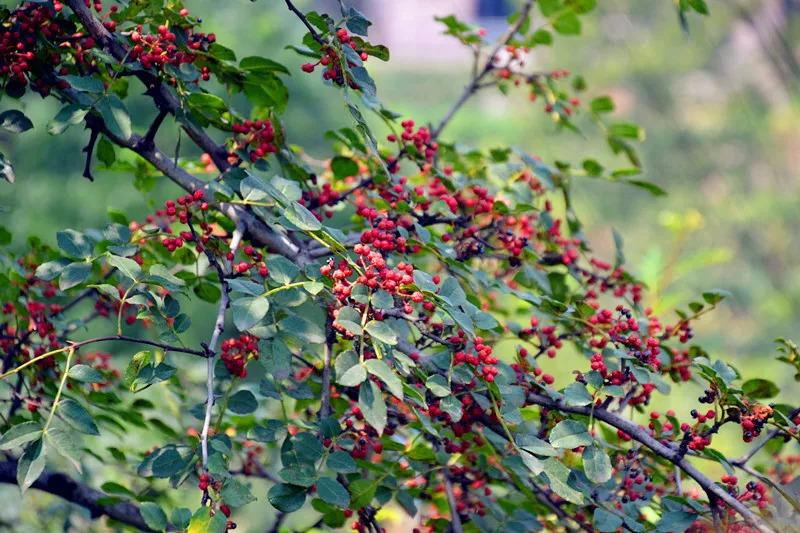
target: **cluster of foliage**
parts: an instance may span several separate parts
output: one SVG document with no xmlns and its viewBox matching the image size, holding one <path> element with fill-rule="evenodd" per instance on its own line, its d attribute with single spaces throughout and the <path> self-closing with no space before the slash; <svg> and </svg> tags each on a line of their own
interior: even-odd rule
<svg viewBox="0 0 800 533">
<path fill-rule="evenodd" d="M 132 173 L 140 181 L 165 175 L 183 191 L 140 222 L 116 211 L 106 228 L 57 231 L 57 250 L 34 238 L 23 255 L 2 254 L 2 375 L 4 395 L 1 481 L 49 491 L 123 524 L 145 530 L 226 531 L 237 527 L 238 507 L 269 504 L 277 511 L 276 531 L 291 512 L 313 512 L 315 526 L 380 532 L 379 508 L 395 504 L 419 520 L 419 531 L 713 531 L 773 531 L 789 526 L 798 503 L 797 461 L 785 444 L 797 439 L 800 411 L 792 405 L 765 403 L 780 392 L 767 379 L 748 379 L 692 342 L 694 322 L 720 304 L 725 292 L 709 291 L 667 320 L 643 306 L 645 288 L 625 267 L 620 238 L 614 259 L 594 256 L 569 198 L 577 175 L 624 181 L 660 194 L 660 189 L 641 179 L 636 144 L 644 135 L 638 126 L 609 119 L 615 105 L 609 97 L 582 98 L 587 82 L 561 69 L 528 73 L 524 60 L 533 50 L 579 31 L 595 0 L 527 0 L 498 41 L 454 16 L 442 18 L 443 28 L 474 52 L 473 77 L 447 115 L 432 127 L 386 110 L 365 65 L 368 59 L 389 60 L 389 50 L 368 41 L 369 20 L 343 3 L 340 16 L 302 12 L 287 0 L 288 13 L 307 29 L 293 70 L 262 56 L 238 59 L 177 0 L 137 1 L 108 6 L 99 0 L 39 0 L 0 10 L 0 74 L 7 98 L 36 93 L 64 104 L 47 128 L 54 135 L 83 123 L 89 131 L 84 175 L 92 180 L 95 153 L 102 166 Z M 494 87 L 504 92 L 523 85 L 557 125 L 573 130 L 576 113 L 591 116 L 625 167 L 609 171 L 592 158 L 551 164 L 514 148 L 477 151 L 441 138 L 446 125 L 473 94 Z M 334 155 L 319 168 L 288 140 L 280 118 L 289 97 L 282 75 L 317 75 L 325 98 L 343 99 L 353 123 L 328 133 Z M 66 461 L 82 472 L 91 457 L 119 468 L 119 477 L 96 491 L 46 467 Z M 651 399 L 691 380 L 706 388 L 690 413 L 652 411 Z M 205 155 L 198 161 L 161 151 L 159 129 L 170 118 Z M 140 427 L 164 436 L 158 447 L 143 449 L 135 444 L 89 448 L 84 440 L 125 432 Z M 729 459 L 712 447 L 721 427 L 740 426 L 742 441 L 755 443 L 747 456 Z M 188 310 L 196 299 L 215 305 L 214 325 L 205 342 L 192 346 L 193 318 Z M 151 122 L 135 125 L 124 102 L 143 91 L 156 112 Z M 179 407 L 172 418 L 140 393 L 160 383 Z M 34 126 L 20 110 L 6 110 L 0 126 L 18 134 Z M 180 486 L 197 486 L 197 508 L 175 507 L 172 492 Z M 136 344 L 144 348 L 118 367 L 121 358 L 95 348 Z M 573 380 L 559 383 L 550 372 L 561 360 L 574 361 Z M 782 341 L 780 359 L 798 369 L 800 351 L 791 341 Z M 695 465 L 700 459 L 717 463 L 728 473 L 714 481 Z M 243 94 L 252 106 L 246 116 L 217 94 Z M 272 485 L 266 495 L 253 494 L 247 477 L 265 478 Z M 679 13 L 707 11 L 702 0 L 680 0 Z M 763 449 L 775 457 L 770 467 L 749 465 Z M 205 381 L 192 381 L 193 360 L 205 364 Z M 13 182 L 13 168 L 4 158 L 3 177 Z M 384 138 L 366 119 L 380 122 Z M 104 334 L 83 339 L 90 328 Z"/>
</svg>

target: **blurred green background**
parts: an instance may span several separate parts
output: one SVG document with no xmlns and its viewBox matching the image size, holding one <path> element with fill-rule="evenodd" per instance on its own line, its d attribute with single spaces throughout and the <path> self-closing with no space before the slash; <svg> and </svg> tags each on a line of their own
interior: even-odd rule
<svg viewBox="0 0 800 533">
<path fill-rule="evenodd" d="M 717 311 L 701 319 L 696 337 L 714 357 L 730 361 L 746 375 L 772 378 L 785 389 L 781 400 L 796 400 L 794 377 L 774 360 L 774 337 L 797 336 L 800 314 L 800 211 L 797 204 L 800 181 L 800 75 L 797 68 L 800 3 L 790 0 L 710 2 L 711 17 L 690 16 L 688 32 L 682 30 L 671 1 L 606 0 L 584 20 L 584 36 L 574 38 L 558 37 L 553 49 L 536 49 L 531 57 L 535 69 L 565 68 L 584 75 L 589 85 L 585 99 L 608 93 L 618 101 L 614 119 L 638 122 L 648 134 L 641 148 L 645 177 L 669 192 L 659 198 L 639 189 L 588 179 L 575 184 L 576 207 L 600 256 L 613 257 L 612 227 L 624 237 L 628 267 L 651 287 L 647 303 L 663 312 L 696 298 L 703 289 L 722 288 L 733 294 Z M 17 184 L 0 184 L 0 223 L 14 233 L 13 247 L 23 249 L 26 235 L 37 235 L 52 243 L 58 228 L 102 227 L 108 207 L 140 216 L 177 191 L 165 179 L 144 196 L 133 187 L 131 175 L 97 170 L 94 184 L 81 177 L 87 131 L 74 127 L 61 137 L 49 137 L 45 126 L 58 106 L 30 97 L 23 106 L 37 128 L 18 137 L 0 139 L 1 150 L 15 162 Z M 447 47 L 429 17 L 454 11 L 493 30 L 500 19 L 471 19 L 476 2 L 419 2 L 361 1 L 359 7 L 376 18 L 375 40 L 411 46 L 390 63 L 369 62 L 382 101 L 389 108 L 421 123 L 438 121 L 461 90 L 469 71 L 469 56 Z M 303 29 L 279 1 L 188 0 L 190 10 L 204 19 L 204 28 L 242 57 L 255 53 L 272 57 L 290 67 L 290 103 L 284 118 L 290 140 L 321 160 L 330 154 L 323 132 L 349 123 L 341 99 L 317 78 L 300 72 L 301 59 L 283 46 L 299 41 Z M 558 130 L 540 108 L 521 95 L 485 92 L 474 99 L 449 126 L 444 137 L 484 148 L 516 144 L 552 163 L 555 159 L 577 163 L 587 156 L 621 167 L 623 162 L 610 156 L 601 136 L 588 120 L 577 119 L 583 134 Z M 168 148 L 178 139 L 174 129 L 165 128 L 158 140 Z M 670 398 L 673 408 L 693 404 L 694 392 L 680 399 Z M 149 110 L 133 106 L 132 114 L 146 124 Z M 724 444 L 737 451 L 734 435 Z M 483 10 L 495 2 L 478 2 Z"/>
</svg>

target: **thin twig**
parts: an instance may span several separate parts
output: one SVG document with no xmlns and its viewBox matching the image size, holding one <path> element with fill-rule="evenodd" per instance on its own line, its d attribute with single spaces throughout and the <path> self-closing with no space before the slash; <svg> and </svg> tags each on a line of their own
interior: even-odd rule
<svg viewBox="0 0 800 533">
<path fill-rule="evenodd" d="M 445 481 L 445 489 L 451 517 L 450 529 L 451 533 L 463 533 L 463 529 L 457 507 L 457 502 L 454 494 L 452 482 L 449 473 L 449 469 L 445 469 L 444 473 Z"/>
<path fill-rule="evenodd" d="M 331 369 L 333 345 L 335 340 L 335 334 L 333 327 L 332 319 L 329 314 L 326 320 L 326 337 L 323 358 L 322 388 L 321 393 L 321 406 L 319 412 L 319 418 L 322 419 L 329 417 L 331 413 L 330 399 L 331 377 Z"/>
<path fill-rule="evenodd" d="M 190 354 L 202 357 L 206 357 L 206 353 L 202 351 L 167 344 L 150 340 L 120 335 L 114 335 L 110 336 L 104 336 L 76 342 L 70 342 L 69 345 L 40 355 L 0 375 L 0 380 L 17 373 L 29 366 L 37 362 L 66 351 L 79 348 L 90 344 L 108 341 L 117 341 L 143 344 L 161 348 L 167 351 L 177 352 Z"/>
<path fill-rule="evenodd" d="M 436 139 L 460 109 L 475 93 L 488 85 L 482 85 L 481 82 L 494 68 L 494 61 L 497 55 L 514 37 L 529 16 L 535 0 L 527 0 L 519 12 L 518 17 L 497 42 L 494 48 L 488 56 L 482 69 L 478 70 L 477 65 L 479 62 L 479 53 L 474 54 L 473 74 L 471 79 L 458 98 L 438 124 L 431 132 L 432 139 Z"/>
<path fill-rule="evenodd" d="M 293 4 L 291 0 L 285 0 L 287 6 L 289 10 L 293 12 L 301 21 L 306 27 L 314 40 L 321 45 L 327 44 L 325 41 L 311 24 L 305 15 Z"/>
<path fill-rule="evenodd" d="M 224 329 L 225 315 L 230 299 L 229 295 L 230 291 L 224 271 L 224 267 L 219 263 L 214 255 L 208 249 L 203 248 L 211 264 L 216 268 L 221 285 L 222 293 L 213 332 L 207 348 L 206 406 L 203 426 L 201 434 L 201 451 L 203 468 L 207 471 L 208 463 L 208 437 L 214 403 L 214 372 L 216 349 L 219 338 Z M 243 230 L 241 226 L 237 226 L 231 238 L 230 251 L 234 254 L 241 241 Z M 189 224 L 190 230 L 196 235 L 193 225 Z M 228 272 L 232 270 L 232 259 L 228 267 Z"/>
</svg>

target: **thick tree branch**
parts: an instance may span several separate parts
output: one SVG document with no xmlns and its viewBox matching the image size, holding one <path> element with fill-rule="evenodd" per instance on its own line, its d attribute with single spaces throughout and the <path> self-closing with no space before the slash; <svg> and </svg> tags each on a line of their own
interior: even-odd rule
<svg viewBox="0 0 800 533">
<path fill-rule="evenodd" d="M 109 496 L 101 492 L 85 485 L 65 474 L 45 470 L 33 484 L 33 488 L 52 494 L 87 509 L 94 519 L 105 516 L 143 531 L 154 531 L 145 523 L 137 506 L 131 503 L 125 502 L 108 505 L 98 503 Z M 10 484 L 17 484 L 16 474 L 17 466 L 16 460 L 0 462 L 0 482 Z"/>
<path fill-rule="evenodd" d="M 537 405 L 562 412 L 591 416 L 625 432 L 632 438 L 650 449 L 656 454 L 672 462 L 690 477 L 694 479 L 706 493 L 714 496 L 734 510 L 753 526 L 765 533 L 775 533 L 757 514 L 703 474 L 683 457 L 679 451 L 662 443 L 650 436 L 648 432 L 631 421 L 604 409 L 592 409 L 592 406 L 569 406 L 563 403 L 538 394 L 528 394 L 528 401 Z"/>
<path fill-rule="evenodd" d="M 126 46 L 107 30 L 83 0 L 66 0 L 69 6 L 81 22 L 87 32 L 105 49 L 121 62 L 125 62 L 128 58 L 129 52 Z M 181 107 L 180 101 L 162 82 L 160 78 L 150 72 L 141 69 L 135 71 L 134 75 L 147 87 L 147 94 L 155 99 L 159 110 L 165 110 L 174 116 Z M 181 121 L 181 126 L 197 146 L 210 155 L 221 173 L 231 167 L 227 160 L 227 151 L 224 146 L 217 143 L 201 128 L 189 122 Z"/>
</svg>

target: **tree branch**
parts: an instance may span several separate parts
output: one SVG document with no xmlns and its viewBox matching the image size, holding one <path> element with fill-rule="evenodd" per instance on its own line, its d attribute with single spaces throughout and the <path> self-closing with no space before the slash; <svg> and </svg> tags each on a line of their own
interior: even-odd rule
<svg viewBox="0 0 800 533">
<path fill-rule="evenodd" d="M 122 63 L 128 60 L 129 54 L 127 47 L 105 28 L 102 23 L 92 12 L 83 0 L 66 0 L 69 6 L 81 22 L 87 32 L 104 48 Z M 133 73 L 147 88 L 146 94 L 154 98 L 160 110 L 165 110 L 174 116 L 181 107 L 180 100 L 164 85 L 159 77 L 145 70 L 138 69 Z M 197 146 L 210 155 L 221 173 L 231 167 L 227 160 L 227 151 L 224 146 L 217 143 L 201 128 L 188 121 L 181 121 L 181 126 Z"/>
<path fill-rule="evenodd" d="M 272 229 L 244 206 L 236 204 L 217 202 L 210 198 L 208 202 L 238 225 L 242 224 L 248 239 L 255 244 L 266 246 L 272 251 L 296 262 L 301 266 L 305 265 L 308 261 L 305 255 L 301 253 L 300 248 L 296 245 L 284 234 Z M 152 165 L 184 190 L 191 192 L 198 190 L 210 191 L 209 184 L 197 178 L 182 168 L 174 164 L 170 157 L 153 144 L 146 146 L 142 137 L 134 134 L 128 139 L 123 139 L 110 131 L 104 122 L 98 116 L 98 125 L 105 137 L 118 146 L 128 149 L 136 153 Z M 71 89 L 64 89 L 59 92 L 70 102 L 78 102 L 79 98 L 76 92 Z"/>
<path fill-rule="evenodd" d="M 332 319 L 329 315 L 326 319 L 326 335 L 323 359 L 322 389 L 321 392 L 321 406 L 319 412 L 319 419 L 327 418 L 331 414 L 330 397 L 331 375 L 331 369 L 333 346 L 335 339 L 335 334 L 333 327 Z"/>
<path fill-rule="evenodd" d="M 478 70 L 477 65 L 480 56 L 476 53 L 474 58 L 473 73 L 471 80 L 464 89 L 459 97 L 451 107 L 436 127 L 432 128 L 431 135 L 432 139 L 437 139 L 444 129 L 464 104 L 478 91 L 486 86 L 480 83 L 494 68 L 494 60 L 497 55 L 511 40 L 529 16 L 535 0 L 527 0 L 522 7 L 516 20 L 501 37 L 487 59 L 482 69 Z"/>
<path fill-rule="evenodd" d="M 224 271 L 224 267 L 218 262 L 216 258 L 205 246 L 204 251 L 212 265 L 216 268 L 221 285 L 222 293 L 213 332 L 207 348 L 207 359 L 206 404 L 204 420 L 201 436 L 202 467 L 207 470 L 208 460 L 208 438 L 214 402 L 214 371 L 216 348 L 220 335 L 224 330 L 225 314 L 230 302 L 230 291 Z M 243 232 L 241 226 L 237 226 L 232 236 L 230 244 L 230 250 L 234 255 L 241 241 Z M 233 259 L 228 264 L 228 272 L 232 270 Z M 191 231 L 196 236 L 194 229 L 190 224 Z"/>
<path fill-rule="evenodd" d="M 107 505 L 100 503 L 107 495 L 77 481 L 66 474 L 45 470 L 33 484 L 33 488 L 52 494 L 87 509 L 93 519 L 105 516 L 143 531 L 154 531 L 145 523 L 137 506 L 131 503 L 125 502 Z M 17 484 L 16 474 L 17 466 L 17 461 L 0 462 L 0 482 L 10 484 Z"/>
<path fill-rule="evenodd" d="M 604 409 L 592 409 L 593 406 L 569 406 L 563 403 L 538 394 L 528 394 L 528 401 L 534 404 L 566 413 L 578 414 L 593 417 L 623 431 L 632 438 L 650 449 L 656 454 L 672 462 L 690 477 L 694 479 L 707 494 L 715 496 L 729 507 L 733 509 L 752 525 L 765 533 L 775 533 L 758 515 L 702 473 L 682 456 L 679 451 L 660 442 L 654 438 L 644 429 L 630 421 Z"/>
<path fill-rule="evenodd" d="M 86 146 L 81 150 L 86 154 L 83 176 L 93 182 L 94 180 L 91 170 L 91 165 L 93 153 L 99 134 L 99 130 L 96 123 L 95 117 L 92 115 L 87 115 L 86 120 L 86 128 L 90 130 L 90 137 Z"/>
<path fill-rule="evenodd" d="M 451 521 L 450 528 L 451 533 L 463 533 L 463 529 L 459 513 L 457 507 L 457 502 L 454 494 L 453 487 L 449 472 L 449 469 L 445 468 L 444 472 L 445 482 L 445 490 L 449 508 L 450 508 Z"/>
<path fill-rule="evenodd" d="M 296 15 L 306 27 L 314 40 L 321 45 L 328 44 L 322 38 L 316 30 L 310 23 L 305 15 L 293 4 L 291 0 L 285 0 L 288 9 Z"/>
<path fill-rule="evenodd" d="M 83 346 L 101 342 L 112 341 L 118 341 L 148 345 L 161 348 L 167 351 L 185 353 L 202 357 L 207 357 L 206 353 L 202 351 L 167 344 L 150 340 L 120 335 L 113 335 L 94 338 L 76 342 L 68 342 L 67 346 L 51 351 L 35 357 L 16 367 L 0 375 L 0 380 L 17 373 L 29 366 L 37 362 L 71 349 L 77 349 Z"/>
</svg>

